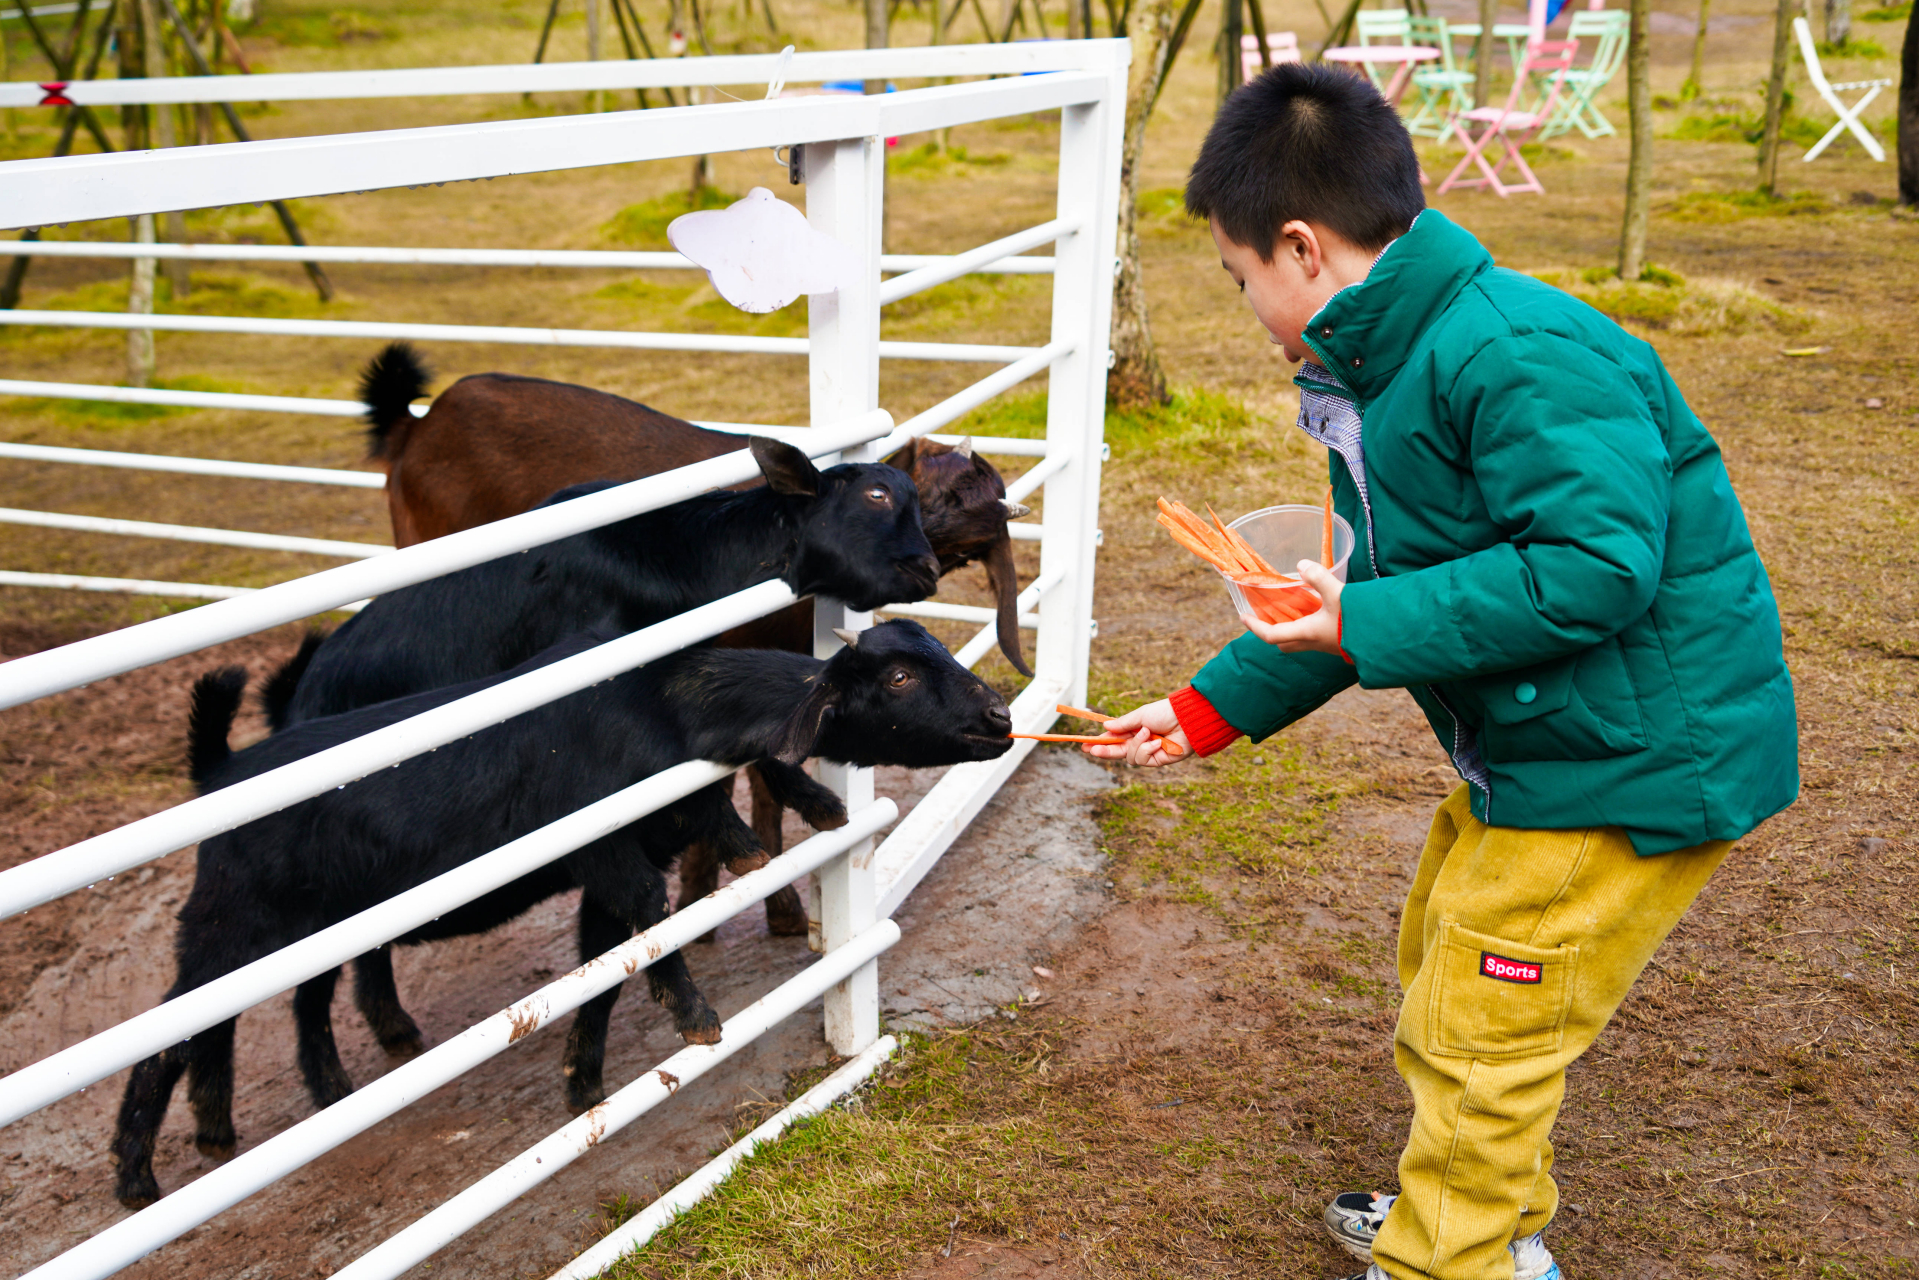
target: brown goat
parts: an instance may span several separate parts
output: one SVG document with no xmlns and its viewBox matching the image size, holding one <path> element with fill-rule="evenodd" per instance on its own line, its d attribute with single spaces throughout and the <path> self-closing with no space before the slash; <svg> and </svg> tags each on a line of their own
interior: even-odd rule
<svg viewBox="0 0 1919 1280">
<path fill-rule="evenodd" d="M 521 513 L 564 486 L 596 479 L 633 480 L 743 449 L 745 437 L 700 427 L 626 398 L 576 385 L 504 373 L 470 374 L 437 396 L 425 416 L 414 418 L 408 406 L 424 394 L 431 376 L 410 344 L 393 342 L 367 367 L 360 385 L 367 409 L 369 457 L 386 465 L 386 489 L 396 544 L 402 547 Z M 945 574 L 975 560 L 983 564 L 995 598 L 1000 649 L 1019 672 L 1032 675 L 1021 653 L 1016 604 L 1018 592 L 1008 520 L 1027 510 L 1004 499 L 1005 484 L 995 467 L 969 449 L 916 438 L 885 460 L 913 477 L 921 502 L 923 528 Z M 812 609 L 802 603 L 721 635 L 722 647 L 812 651 Z M 749 769 L 754 830 L 771 857 L 782 851 L 781 810 L 755 771 Z M 710 851 L 701 846 L 685 854 L 680 867 L 682 905 L 716 889 L 718 869 Z M 808 923 L 797 895 L 789 887 L 766 901 L 768 926 L 775 934 L 804 934 Z"/>
</svg>

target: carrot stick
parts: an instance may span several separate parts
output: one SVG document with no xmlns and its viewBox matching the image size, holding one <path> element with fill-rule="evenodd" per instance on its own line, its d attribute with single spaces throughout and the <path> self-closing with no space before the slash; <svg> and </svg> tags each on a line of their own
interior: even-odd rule
<svg viewBox="0 0 1919 1280">
<path fill-rule="evenodd" d="M 1321 547 L 1321 563 L 1329 572 L 1334 564 L 1333 488 L 1329 483 L 1325 492 Z"/>
<path fill-rule="evenodd" d="M 1007 736 L 1016 739 L 1027 739 L 1044 742 L 1067 742 L 1102 745 L 1117 745 L 1125 743 L 1130 740 L 1127 736 L 1114 734 L 1090 735 L 1011 733 Z"/>
<path fill-rule="evenodd" d="M 1056 704 L 1056 711 L 1060 714 L 1102 723 L 1110 719 L 1116 719 L 1091 710 L 1074 707 L 1067 704 Z M 1165 737 L 1158 737 L 1153 744 L 1173 757 L 1183 756 L 1186 750 L 1178 744 Z"/>
</svg>

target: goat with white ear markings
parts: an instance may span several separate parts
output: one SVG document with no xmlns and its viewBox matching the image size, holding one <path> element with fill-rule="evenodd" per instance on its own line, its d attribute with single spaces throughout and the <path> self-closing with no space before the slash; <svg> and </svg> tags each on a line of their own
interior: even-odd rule
<svg viewBox="0 0 1919 1280">
<path fill-rule="evenodd" d="M 914 622 L 898 619 L 872 627 L 827 661 L 782 651 L 686 649 L 200 843 L 195 885 L 179 915 L 172 999 L 473 859 L 634 782 L 691 759 L 734 765 L 815 755 L 856 765 L 925 767 L 996 758 L 1010 749 L 1011 716 L 1004 702 Z M 664 871 L 695 840 L 718 848 L 737 872 L 763 865 L 766 858 L 721 785 L 703 789 L 395 939 L 401 945 L 485 932 L 567 888 L 581 888 L 579 952 L 588 959 L 664 919 L 668 910 Z M 235 754 L 225 744 L 246 683 L 238 668 L 209 673 L 195 686 L 188 755 L 202 793 L 227 787 L 588 649 L 612 636 L 591 632 L 569 637 L 508 673 L 302 723 Z M 206 1155 L 230 1156 L 237 1140 L 231 1116 L 234 1020 L 228 1019 L 136 1065 L 127 1084 L 112 1147 L 121 1202 L 137 1208 L 159 1198 L 152 1162 L 155 1138 L 180 1074 L 189 1073 L 197 1144 Z M 329 1106 L 353 1090 L 336 1048 L 329 1016 L 338 968 L 301 983 L 293 999 L 302 1075 L 316 1108 Z M 562 1064 L 568 1106 L 581 1111 L 603 1099 L 602 1062 L 616 986 L 580 1007 Z M 651 991 L 690 1043 L 716 1043 L 721 1026 L 676 951 L 647 968 Z M 838 798 L 795 768 L 775 764 L 766 771 L 791 807 L 817 806 L 825 826 L 846 818 Z"/>
</svg>

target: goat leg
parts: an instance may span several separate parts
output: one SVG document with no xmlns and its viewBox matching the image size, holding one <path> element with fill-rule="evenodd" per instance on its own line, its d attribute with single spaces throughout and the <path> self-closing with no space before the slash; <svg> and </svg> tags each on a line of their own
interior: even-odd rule
<svg viewBox="0 0 1919 1280">
<path fill-rule="evenodd" d="M 844 825 L 846 815 L 838 797 L 817 783 L 800 768 L 775 761 L 762 761 L 748 769 L 752 798 L 753 826 L 762 846 L 770 856 L 777 857 L 783 850 L 782 812 L 785 806 L 777 796 L 776 787 L 797 797 L 800 793 L 797 787 L 789 788 L 790 778 L 787 773 L 797 774 L 808 783 L 826 793 L 838 807 L 839 821 L 833 825 Z M 807 913 L 795 888 L 788 884 L 765 899 L 764 905 L 768 931 L 772 936 L 805 936 L 808 931 Z M 780 782 L 769 785 L 768 774 L 780 777 Z"/>
<path fill-rule="evenodd" d="M 132 1071 L 123 1098 L 109 1159 L 117 1168 L 115 1197 L 126 1207 L 139 1210 L 159 1200 L 161 1193 L 151 1165 L 156 1135 L 174 1088 L 187 1065 L 186 1042 L 169 1048 L 138 1063 Z"/>
<path fill-rule="evenodd" d="M 389 944 L 363 954 L 354 960 L 354 992 L 356 1005 L 364 1020 L 387 1055 L 398 1060 L 412 1058 L 425 1050 L 424 1038 L 416 1023 L 405 1010 L 399 1000 L 392 962 L 392 948 Z"/>
<path fill-rule="evenodd" d="M 776 856 L 783 849 L 776 814 L 770 828 L 763 817 L 763 806 L 772 805 L 794 810 L 817 831 L 835 830 L 846 825 L 848 818 L 843 799 L 800 767 L 769 758 L 758 762 L 747 769 L 753 800 L 754 829 L 769 854 Z"/>
<path fill-rule="evenodd" d="M 340 970 L 337 966 L 300 984 L 296 989 L 293 1005 L 298 1041 L 298 1060 L 304 1082 L 316 1109 L 323 1110 L 351 1094 L 354 1087 L 339 1059 L 330 1017 L 330 1008 Z"/>
<path fill-rule="evenodd" d="M 201 1154 L 219 1160 L 230 1159 L 236 1150 L 237 1138 L 232 1117 L 234 1066 L 233 1048 L 235 1019 L 228 1019 L 196 1035 L 184 1046 L 189 1080 L 188 1096 L 196 1121 L 195 1146 Z"/>
<path fill-rule="evenodd" d="M 718 887 L 718 859 L 711 845 L 703 840 L 696 840 L 686 845 L 679 859 L 680 891 L 677 910 L 683 910 L 692 903 L 716 891 Z M 716 931 L 710 931 L 694 940 L 698 943 L 709 944 L 716 942 Z"/>
<path fill-rule="evenodd" d="M 576 1013 L 567 1040 L 562 1066 L 567 1107 L 576 1115 L 604 1101 L 603 1062 L 610 1015 L 624 984 L 617 984 L 584 1003 Z M 583 963 L 624 942 L 633 932 L 628 924 L 601 907 L 589 893 L 581 898 L 577 921 L 579 954 Z"/>
</svg>

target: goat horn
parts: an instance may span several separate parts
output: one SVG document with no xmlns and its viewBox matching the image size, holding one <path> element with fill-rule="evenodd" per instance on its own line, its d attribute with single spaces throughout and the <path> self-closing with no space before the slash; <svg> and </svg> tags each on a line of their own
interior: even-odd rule
<svg viewBox="0 0 1919 1280">
<path fill-rule="evenodd" d="M 860 637 L 857 632 L 841 628 L 833 628 L 833 634 L 839 638 L 848 648 L 856 648 Z"/>
<path fill-rule="evenodd" d="M 1007 520 L 1020 518 L 1030 514 L 1031 508 L 1023 504 L 1003 498 L 999 499 L 1004 507 Z"/>
<path fill-rule="evenodd" d="M 974 453 L 973 438 L 969 435 L 963 438 L 955 447 L 956 452 L 961 456 L 970 459 Z"/>
</svg>

